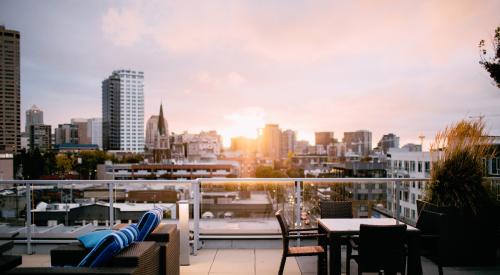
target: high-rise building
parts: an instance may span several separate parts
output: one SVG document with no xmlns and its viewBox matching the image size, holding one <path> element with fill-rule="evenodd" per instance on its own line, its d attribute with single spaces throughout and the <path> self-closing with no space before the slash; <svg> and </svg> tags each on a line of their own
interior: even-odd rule
<svg viewBox="0 0 500 275">
<path fill-rule="evenodd" d="M 118 151 L 139 153 L 144 151 L 144 73 L 140 71 L 128 70 L 116 70 L 106 79 L 102 83 L 102 112 L 103 116 L 102 120 L 103 126 L 103 148 L 106 150 L 114 150 Z"/>
<path fill-rule="evenodd" d="M 58 128 L 55 129 L 55 143 L 56 145 L 65 144 L 78 144 L 78 128 L 76 125 L 70 124 L 60 124 L 59 123 Z"/>
<path fill-rule="evenodd" d="M 264 129 L 262 129 L 261 135 L 259 138 L 259 150 L 263 157 L 268 158 L 272 160 L 279 160 L 281 157 L 281 131 L 278 124 L 267 124 Z"/>
<path fill-rule="evenodd" d="M 390 147 L 391 148 L 399 148 L 399 142 L 400 138 L 394 134 L 392 133 L 388 133 L 390 134 L 383 135 L 383 136 L 379 142 L 378 141 L 377 147 L 385 153 L 387 153 Z"/>
<path fill-rule="evenodd" d="M 30 126 L 32 125 L 36 125 L 43 124 L 43 111 L 40 109 L 35 105 L 34 104 L 31 108 L 26 111 L 26 117 L 25 132 L 28 133 L 30 132 Z"/>
<path fill-rule="evenodd" d="M 306 140 L 299 140 L 295 142 L 294 149 L 296 154 L 298 155 L 307 154 L 309 145 L 309 142 Z"/>
<path fill-rule="evenodd" d="M 19 151 L 21 146 L 20 115 L 20 103 L 21 99 L 20 92 L 20 35 L 18 31 L 8 30 L 4 26 L 0 26 L 0 153 L 15 153 Z"/>
<path fill-rule="evenodd" d="M 288 129 L 282 132 L 281 147 L 281 157 L 287 157 L 289 153 L 294 153 L 295 151 L 296 136 L 296 132 L 292 130 Z"/>
<path fill-rule="evenodd" d="M 29 147 L 32 151 L 33 150 L 37 148 L 41 151 L 43 151 L 50 150 L 52 146 L 51 145 L 51 125 L 35 124 L 30 126 L 29 135 Z"/>
<path fill-rule="evenodd" d="M 71 124 L 75 125 L 77 127 L 78 131 L 78 144 L 90 144 L 91 142 L 91 138 L 89 137 L 88 128 L 88 119 L 80 118 L 75 118 L 71 119 Z"/>
<path fill-rule="evenodd" d="M 103 145 L 102 140 L 102 118 L 91 118 L 87 120 L 87 134 L 91 144 L 96 144 L 101 150 Z"/>
<path fill-rule="evenodd" d="M 157 115 L 153 115 L 147 120 L 146 124 L 146 128 L 145 145 L 147 149 L 155 147 L 154 146 L 155 140 L 155 136 L 157 131 L 158 125 L 159 116 Z"/>
<path fill-rule="evenodd" d="M 318 145 L 322 145 L 326 148 L 329 145 L 334 143 L 334 132 L 315 132 L 315 144 Z"/>
<path fill-rule="evenodd" d="M 372 132 L 365 130 L 359 130 L 354 132 L 345 132 L 343 141 L 346 145 L 346 150 L 357 154 L 360 156 L 368 156 L 372 149 Z"/>
</svg>

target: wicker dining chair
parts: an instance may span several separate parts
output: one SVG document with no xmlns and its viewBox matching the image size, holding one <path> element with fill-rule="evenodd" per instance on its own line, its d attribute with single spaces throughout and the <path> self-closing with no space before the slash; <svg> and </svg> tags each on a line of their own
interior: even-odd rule
<svg viewBox="0 0 500 275">
<path fill-rule="evenodd" d="M 323 200 L 319 202 L 320 210 L 320 218 L 330 218 L 334 219 L 345 218 L 350 219 L 348 218 L 353 218 L 353 214 L 352 201 L 339 201 Z M 353 248 L 351 244 L 352 242 L 357 243 L 359 238 L 356 236 L 350 236 L 348 237 L 344 237 L 340 238 L 341 245 L 345 245 L 348 252 L 352 252 L 353 249 L 356 249 L 356 247 Z M 350 272 L 350 261 L 349 257 L 346 257 L 346 273 L 349 274 Z"/>
<path fill-rule="evenodd" d="M 324 200 L 319 202 L 320 208 L 320 214 L 321 218 L 353 218 L 353 214 L 352 201 L 328 201 Z"/>
<path fill-rule="evenodd" d="M 287 221 L 281 210 L 280 210 L 275 213 L 277 218 L 280 225 L 283 241 L 283 252 L 279 271 L 279 275 L 282 275 L 283 273 L 287 257 L 316 256 L 318 256 L 318 274 L 326 274 L 327 270 L 326 251 L 325 246 L 324 248 L 326 234 L 310 233 L 312 234 L 306 233 L 309 231 L 317 231 L 317 228 L 299 229 L 289 229 Z M 323 245 L 310 246 L 294 247 L 290 247 L 290 239 L 300 239 L 318 239 L 318 243 Z M 303 232 L 300 236 L 296 233 Z"/>
<path fill-rule="evenodd" d="M 358 263 L 358 274 L 365 272 L 381 272 L 382 269 L 385 273 L 394 274 L 399 271 L 402 275 L 406 274 L 406 262 L 407 250 L 405 245 L 406 239 L 406 230 L 407 226 L 405 224 L 393 225 L 371 225 L 361 224 L 360 229 L 358 254 L 349 256 Z"/>
</svg>

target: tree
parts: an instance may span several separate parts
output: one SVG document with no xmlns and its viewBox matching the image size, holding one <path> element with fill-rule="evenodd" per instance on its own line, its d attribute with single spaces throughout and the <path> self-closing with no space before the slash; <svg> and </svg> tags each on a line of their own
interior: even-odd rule
<svg viewBox="0 0 500 275">
<path fill-rule="evenodd" d="M 64 154 L 60 154 L 56 156 L 56 170 L 58 171 L 59 175 L 63 177 L 73 169 L 73 162 L 71 158 Z"/>
<path fill-rule="evenodd" d="M 492 47 L 495 54 L 491 57 L 487 57 L 487 51 L 485 45 L 485 40 L 481 40 L 479 44 L 480 54 L 481 61 L 479 62 L 483 67 L 490 75 L 490 76 L 495 82 L 497 87 L 500 88 L 500 26 L 496 28 L 494 36 L 492 40 Z"/>
</svg>

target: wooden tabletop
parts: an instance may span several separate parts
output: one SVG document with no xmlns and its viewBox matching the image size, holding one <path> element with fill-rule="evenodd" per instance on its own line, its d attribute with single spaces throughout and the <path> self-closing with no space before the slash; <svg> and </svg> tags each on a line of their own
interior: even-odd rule
<svg viewBox="0 0 500 275">
<path fill-rule="evenodd" d="M 361 224 L 376 225 L 389 225 L 404 224 L 401 222 L 398 223 L 396 219 L 390 218 L 349 218 L 345 219 L 318 219 L 318 225 L 324 229 L 328 233 L 332 234 L 351 235 L 359 234 Z M 411 231 L 418 232 L 419 230 L 413 226 L 407 225 L 407 231 Z"/>
</svg>

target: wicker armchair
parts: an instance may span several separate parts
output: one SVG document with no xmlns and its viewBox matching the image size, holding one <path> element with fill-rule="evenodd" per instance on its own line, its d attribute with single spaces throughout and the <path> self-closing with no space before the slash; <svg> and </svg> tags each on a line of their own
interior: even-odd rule
<svg viewBox="0 0 500 275">
<path fill-rule="evenodd" d="M 159 245 L 160 249 L 160 274 L 165 275 L 179 275 L 180 271 L 179 256 L 180 256 L 179 231 L 176 225 L 166 224 L 160 224 L 146 239 L 146 241 L 152 241 Z M 71 244 L 63 245 L 51 250 L 51 264 L 54 266 L 76 266 L 89 251 L 82 246 L 79 242 L 76 242 Z M 114 227 L 114 229 L 120 229 L 128 224 L 119 224 Z"/>
<path fill-rule="evenodd" d="M 84 274 L 91 275 L 95 274 L 104 275 L 160 275 L 160 247 L 154 242 L 138 242 L 132 244 L 128 247 L 112 258 L 110 262 L 106 266 L 94 268 L 86 267 L 43 267 L 15 268 L 5 274 L 27 274 L 32 275 L 38 274 L 42 275 L 55 274 L 67 274 L 71 275 L 75 274 Z"/>
</svg>

